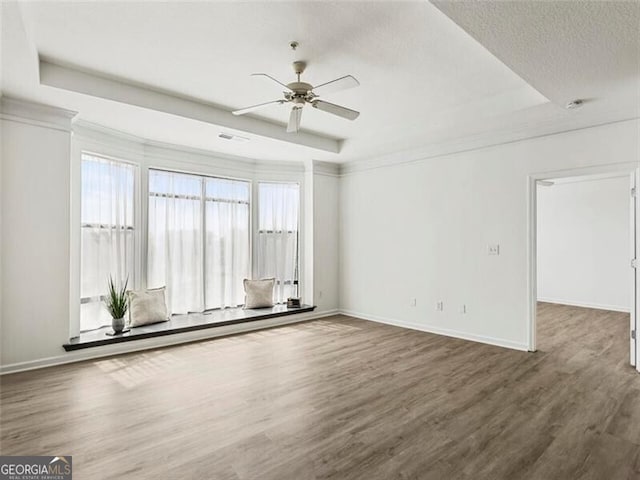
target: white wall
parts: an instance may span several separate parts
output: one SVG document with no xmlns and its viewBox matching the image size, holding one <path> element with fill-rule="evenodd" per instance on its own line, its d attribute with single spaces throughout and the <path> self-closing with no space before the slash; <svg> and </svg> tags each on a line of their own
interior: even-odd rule
<svg viewBox="0 0 640 480">
<path fill-rule="evenodd" d="M 401 164 L 348 172 L 341 179 L 341 278 L 341 310 L 360 317 L 527 350 L 528 281 L 527 266 L 528 210 L 528 178 L 530 174 L 597 165 L 638 162 L 638 120 L 634 120 Z M 488 244 L 500 244 L 500 256 L 488 256 Z M 444 312 L 436 311 L 435 304 L 444 301 Z M 414 297 L 417 306 L 410 306 Z"/>
<path fill-rule="evenodd" d="M 3 266 L 2 261 L 3 253 L 3 235 L 2 233 L 3 229 L 2 214 L 3 210 L 2 179 L 3 162 L 4 154 L 3 137 L 4 123 L 0 118 L 0 335 L 2 331 L 3 319 L 3 301 L 2 297 L 3 293 L 3 288 L 2 284 L 3 280 Z M 2 362 L 3 346 L 0 338 L 0 365 Z M 2 99 L 2 92 L 0 89 L 0 103 Z M 0 7 L 0 12 L 3 11 Z M 1 12 L 0 17 L 2 16 Z"/>
<path fill-rule="evenodd" d="M 630 311 L 630 179 L 626 177 L 559 183 L 551 187 L 537 186 L 537 221 L 538 299 L 542 301 L 621 311 Z"/>
<path fill-rule="evenodd" d="M 1 204 L 2 208 L 1 254 L 2 260 L 2 310 L 0 327 L 1 359 L 2 364 L 27 361 L 35 354 L 39 357 L 50 357 L 60 352 L 62 343 L 68 342 L 69 308 L 69 255 L 70 133 L 62 129 L 3 119 Z"/>
<path fill-rule="evenodd" d="M 3 266 L 2 261 L 3 253 L 2 216 L 3 206 L 2 183 L 2 176 L 4 151 L 3 140 L 3 131 L 4 123 L 0 118 L 0 335 L 2 331 L 3 317 L 3 301 L 2 297 L 3 293 L 3 288 L 2 284 L 3 280 Z M 2 362 L 2 353 L 3 351 L 1 338 L 0 340 L 0 365 Z M 0 88 L 0 103 L 2 100 L 2 92 Z M 0 14 L 0 22 L 1 20 L 2 12 Z M 3 10 L 0 7 L 0 12 Z"/>
<path fill-rule="evenodd" d="M 314 258 L 314 302 L 317 306 L 319 312 L 337 311 L 339 302 L 339 276 L 338 269 L 339 247 L 338 241 L 339 237 L 339 179 L 336 168 L 334 173 L 330 171 L 324 172 L 314 172 Z"/>
</svg>

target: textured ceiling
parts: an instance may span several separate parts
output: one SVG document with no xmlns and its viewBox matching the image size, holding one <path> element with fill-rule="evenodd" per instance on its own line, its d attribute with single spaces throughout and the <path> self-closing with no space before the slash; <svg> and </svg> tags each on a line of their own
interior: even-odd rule
<svg viewBox="0 0 640 480">
<path fill-rule="evenodd" d="M 77 110 L 81 119 L 152 139 L 255 158 L 290 160 L 318 159 L 342 162 L 412 151 L 455 149 L 468 140 L 482 144 L 628 118 L 638 103 L 623 103 L 638 81 L 637 32 L 630 29 L 637 20 L 637 2 L 607 7 L 581 6 L 573 2 L 437 2 L 437 7 L 427 2 L 104 2 L 38 2 L 2 3 L 2 89 L 5 94 Z M 340 140 L 341 153 L 321 152 L 283 140 L 248 134 L 252 141 L 241 145 L 217 139 L 219 131 L 243 132 L 220 123 L 197 121 L 149 107 L 143 108 L 39 84 L 38 54 L 55 61 L 109 76 L 122 83 L 131 83 L 216 106 L 225 111 L 278 98 L 281 90 L 248 75 L 253 72 L 266 72 L 285 82 L 293 80 L 290 63 L 301 58 L 310 64 L 302 80 L 317 84 L 350 73 L 358 78 L 362 86 L 332 95 L 325 99 L 362 111 L 354 123 L 311 109 L 304 110 L 303 129 L 313 135 Z M 277 106 L 254 118 L 283 126 L 288 116 L 287 108 Z M 567 112 L 560 105 L 576 96 L 594 100 L 579 111 Z M 294 53 L 287 46 L 294 38 L 302 46 Z"/>
<path fill-rule="evenodd" d="M 577 98 L 623 110 L 627 107 L 637 114 L 640 95 L 640 1 L 507 1 L 493 2 L 459 1 L 436 1 L 431 2 L 524 79 L 552 101 L 562 106 Z"/>
</svg>

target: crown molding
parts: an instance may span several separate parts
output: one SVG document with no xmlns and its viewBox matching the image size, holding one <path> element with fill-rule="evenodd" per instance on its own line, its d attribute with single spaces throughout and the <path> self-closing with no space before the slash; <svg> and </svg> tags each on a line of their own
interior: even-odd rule
<svg viewBox="0 0 640 480">
<path fill-rule="evenodd" d="M 364 171 L 414 163 L 447 156 L 540 138 L 609 125 L 640 120 L 639 116 L 622 116 L 621 112 L 612 111 L 602 116 L 601 120 L 585 119 L 580 122 L 570 118 L 562 121 L 554 120 L 535 125 L 529 124 L 516 126 L 506 131 L 486 133 L 470 136 L 452 141 L 431 145 L 417 149 L 402 151 L 370 158 L 355 160 L 341 164 L 340 175 L 342 176 Z"/>
<path fill-rule="evenodd" d="M 6 120 L 69 132 L 71 131 L 71 123 L 77 112 L 61 108 L 29 101 L 12 97 L 8 97 L 3 95 L 0 99 L 0 118 Z"/>
<path fill-rule="evenodd" d="M 106 148 L 116 156 L 120 155 L 139 160 L 144 157 L 144 142 L 139 138 L 120 131 L 115 130 L 96 124 L 82 120 L 77 120 L 72 123 L 72 131 L 74 140 L 82 144 L 83 148 L 88 146 L 99 149 Z"/>
<path fill-rule="evenodd" d="M 258 173 L 303 173 L 305 169 L 303 162 L 295 162 L 262 160 L 224 154 L 206 150 L 152 140 L 79 119 L 73 125 L 74 136 L 84 145 L 97 147 L 105 147 L 112 151 L 116 150 L 122 155 L 132 157 L 139 160 L 144 159 L 146 163 L 153 164 L 154 160 L 171 161 L 177 164 L 203 165 L 209 168 L 213 167 L 223 173 L 238 173 L 244 175 Z"/>
<path fill-rule="evenodd" d="M 341 164 L 332 162 L 313 160 L 312 165 L 313 173 L 319 175 L 331 176 L 336 177 L 340 176 L 341 172 Z"/>
<path fill-rule="evenodd" d="M 303 162 L 277 161 L 256 161 L 255 163 L 254 172 L 261 174 L 268 174 L 272 173 L 285 174 L 303 174 L 306 170 Z"/>
</svg>

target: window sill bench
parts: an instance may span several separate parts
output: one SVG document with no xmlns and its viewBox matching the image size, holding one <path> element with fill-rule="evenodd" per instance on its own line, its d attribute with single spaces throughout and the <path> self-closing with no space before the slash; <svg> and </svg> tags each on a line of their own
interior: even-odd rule
<svg viewBox="0 0 640 480">
<path fill-rule="evenodd" d="M 303 304 L 300 308 L 288 308 L 284 305 L 277 305 L 271 308 L 246 310 L 239 308 L 216 310 L 204 313 L 195 313 L 183 315 L 173 315 L 169 321 L 133 328 L 129 331 L 120 335 L 108 336 L 107 333 L 112 331 L 111 327 L 105 327 L 92 331 L 81 333 L 79 337 L 75 337 L 62 347 L 67 351 L 72 351 L 94 347 L 151 338 L 243 323 L 252 322 L 313 311 L 317 307 Z"/>
</svg>

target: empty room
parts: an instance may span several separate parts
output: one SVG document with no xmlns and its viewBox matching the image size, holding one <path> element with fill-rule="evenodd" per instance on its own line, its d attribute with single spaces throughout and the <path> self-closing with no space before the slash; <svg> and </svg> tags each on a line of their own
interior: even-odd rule
<svg viewBox="0 0 640 480">
<path fill-rule="evenodd" d="M 640 206 L 640 1 L 307 1 L 263 2 L 4 1 L 0 12 L 0 480 L 131 479 L 297 480 L 478 479 L 640 479 L 640 348 L 638 341 Z"/>
<path fill-rule="evenodd" d="M 536 328 L 545 344 L 538 344 L 536 348 L 566 356 L 591 356 L 593 364 L 608 361 L 634 366 L 636 358 L 634 337 L 635 319 L 631 304 L 635 288 L 635 271 L 633 264 L 635 257 L 635 172 L 627 174 L 612 174 L 590 175 L 538 181 L 536 211 L 537 305 Z"/>
</svg>

